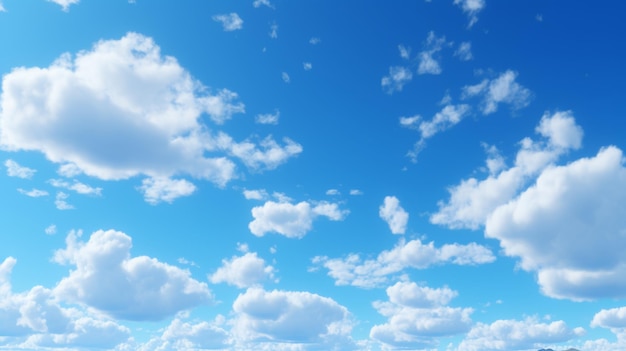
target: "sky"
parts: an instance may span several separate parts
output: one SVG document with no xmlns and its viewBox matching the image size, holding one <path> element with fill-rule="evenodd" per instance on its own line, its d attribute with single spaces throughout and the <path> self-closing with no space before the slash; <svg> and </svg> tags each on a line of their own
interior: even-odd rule
<svg viewBox="0 0 626 351">
<path fill-rule="evenodd" d="M 626 40 L 625 4 L 618 1 L 468 0 L 360 1 L 300 0 L 186 0 L 0 0 L 0 350 L 342 350 L 523 351 L 550 348 L 554 350 L 615 351 L 626 349 L 626 213 L 625 123 Z"/>
</svg>

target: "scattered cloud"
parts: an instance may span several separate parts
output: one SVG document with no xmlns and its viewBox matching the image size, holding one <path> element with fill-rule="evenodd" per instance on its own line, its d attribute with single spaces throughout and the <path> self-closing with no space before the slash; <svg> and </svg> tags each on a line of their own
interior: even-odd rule
<svg viewBox="0 0 626 351">
<path fill-rule="evenodd" d="M 57 209 L 62 210 L 68 210 L 76 208 L 72 205 L 71 205 L 66 201 L 69 197 L 70 196 L 63 192 L 57 192 L 55 199 L 55 205 Z"/>
<path fill-rule="evenodd" d="M 318 37 L 312 37 L 311 39 L 310 37 L 309 43 L 313 45 L 316 45 L 320 43 L 321 41 L 322 40 Z"/>
<path fill-rule="evenodd" d="M 190 196 L 191 194 L 195 192 L 196 188 L 192 183 L 184 179 L 158 178 L 147 178 L 142 181 L 142 185 L 138 188 L 144 195 L 145 201 L 153 205 L 163 202 L 171 203 L 176 199 L 180 197 Z"/>
<path fill-rule="evenodd" d="M 494 351 L 517 350 L 536 349 L 541 347 L 546 344 L 551 344 L 564 342 L 578 337 L 584 334 L 585 330 L 579 327 L 574 329 L 567 327 L 566 323 L 562 321 L 556 321 L 549 323 L 541 323 L 535 318 L 530 317 L 523 320 L 497 320 L 491 324 L 477 323 L 469 332 L 464 340 L 459 344 L 458 351 Z"/>
<path fill-rule="evenodd" d="M 57 229 L 56 225 L 53 224 L 45 228 L 45 234 L 49 235 L 53 235 L 56 234 L 57 230 Z"/>
<path fill-rule="evenodd" d="M 406 232 L 406 228 L 409 218 L 409 214 L 401 207 L 398 199 L 394 196 L 386 196 L 383 204 L 379 208 L 379 216 L 389 225 L 390 231 L 394 234 L 403 234 Z"/>
<path fill-rule="evenodd" d="M 238 14 L 233 12 L 234 13 L 216 15 L 212 17 L 214 21 L 219 22 L 222 24 L 224 31 L 230 31 L 241 30 L 243 27 L 243 21 Z"/>
<path fill-rule="evenodd" d="M 269 0 L 254 0 L 253 2 L 253 6 L 256 8 L 258 8 L 262 6 L 266 6 L 270 8 L 274 8 L 274 7 L 270 2 Z"/>
<path fill-rule="evenodd" d="M 311 62 L 304 62 L 303 65 L 303 69 L 306 71 L 308 71 L 312 69 L 312 67 L 313 67 Z"/>
<path fill-rule="evenodd" d="M 375 259 L 364 260 L 357 254 L 350 254 L 344 258 L 333 259 L 323 256 L 318 256 L 312 259 L 315 265 L 321 265 L 328 269 L 328 275 L 334 279 L 336 285 L 350 285 L 363 288 L 371 288 L 380 286 L 388 281 L 388 276 L 402 271 L 408 268 L 419 269 L 425 269 L 434 265 L 449 263 L 460 265 L 473 265 L 490 263 L 496 260 L 490 249 L 475 243 L 465 245 L 459 244 L 446 244 L 440 247 L 435 247 L 433 242 L 426 244 L 417 239 L 407 242 L 401 239 L 394 249 L 382 251 Z"/>
<path fill-rule="evenodd" d="M 274 39 L 278 38 L 278 25 L 274 23 L 270 25 L 270 29 L 269 36 Z"/>
<path fill-rule="evenodd" d="M 471 325 L 470 315 L 474 312 L 472 308 L 455 308 L 447 306 L 450 300 L 457 296 L 457 292 L 446 287 L 433 289 L 425 286 L 420 286 L 412 282 L 399 282 L 386 289 L 389 301 L 376 301 L 373 305 L 380 314 L 388 318 L 388 321 L 384 324 L 375 325 L 370 332 L 370 337 L 394 349 L 423 349 L 437 347 L 437 337 L 450 336 L 463 333 L 469 330 Z"/>
<path fill-rule="evenodd" d="M 139 346 L 138 351 L 167 350 L 200 350 L 215 349 L 224 350 L 230 345 L 229 332 L 222 328 L 220 317 L 215 321 L 208 322 L 204 321 L 194 323 L 185 321 L 179 318 L 173 319 L 160 336 L 154 337 L 145 343 Z"/>
<path fill-rule="evenodd" d="M 382 78 L 381 83 L 382 88 L 389 94 L 398 91 L 402 91 L 405 84 L 411 81 L 413 77 L 412 73 L 410 69 L 402 66 L 393 66 L 389 68 L 389 75 Z"/>
<path fill-rule="evenodd" d="M 443 47 L 446 43 L 445 37 L 437 37 L 433 31 L 429 32 L 429 33 L 425 43 L 423 51 L 420 52 L 418 56 L 419 62 L 418 71 L 417 69 L 418 74 L 428 74 L 437 75 L 441 73 L 442 69 L 439 62 L 435 56 L 441 51 Z"/>
<path fill-rule="evenodd" d="M 101 196 L 102 188 L 95 188 L 80 182 L 76 180 L 72 183 L 70 183 L 64 180 L 58 179 L 49 179 L 48 183 L 57 188 L 61 188 L 74 191 L 79 194 L 86 195 Z"/>
<path fill-rule="evenodd" d="M 228 135 L 224 133 L 219 133 L 215 140 L 216 147 L 239 159 L 249 168 L 256 171 L 271 170 L 286 162 L 290 158 L 296 156 L 301 153 L 303 149 L 301 145 L 288 138 L 283 138 L 284 146 L 282 146 L 270 136 L 266 137 L 257 144 L 249 140 L 245 140 L 241 142 L 236 142 Z"/>
<path fill-rule="evenodd" d="M 337 196 L 341 194 L 339 190 L 337 189 L 330 189 L 326 191 L 326 195 L 333 196 Z"/>
<path fill-rule="evenodd" d="M 411 57 L 410 56 L 411 49 L 402 45 L 398 45 L 398 46 L 400 57 L 406 60 L 407 60 Z"/>
<path fill-rule="evenodd" d="M 249 190 L 245 189 L 243 192 L 244 197 L 249 200 L 262 200 L 267 199 L 269 195 L 268 195 L 267 191 L 263 189 L 253 190 Z"/>
<path fill-rule="evenodd" d="M 282 72 L 281 75 L 281 79 L 286 83 L 290 83 L 290 77 L 287 72 Z"/>
<path fill-rule="evenodd" d="M 24 179 L 30 179 L 36 172 L 36 170 L 26 167 L 20 165 L 16 162 L 8 158 L 4 163 L 7 169 L 7 175 L 11 177 L 16 177 Z"/>
<path fill-rule="evenodd" d="M 258 257 L 256 253 L 247 252 L 242 256 L 234 256 L 229 260 L 222 260 L 222 265 L 215 273 L 210 276 L 210 281 L 215 284 L 220 283 L 225 283 L 236 286 L 239 288 L 246 288 L 258 285 L 267 280 L 274 280 L 274 275 L 275 271 L 274 267 L 267 265 L 263 259 Z"/>
<path fill-rule="evenodd" d="M 461 61 L 468 61 L 473 59 L 473 55 L 471 49 L 471 43 L 469 42 L 461 42 L 458 47 L 456 51 L 454 52 L 454 56 L 458 57 Z"/>
<path fill-rule="evenodd" d="M 478 20 L 478 16 L 477 18 L 478 13 L 482 11 L 486 5 L 486 0 L 454 0 L 454 4 L 458 5 L 461 9 L 465 12 L 469 19 L 468 28 L 471 28 Z"/>
<path fill-rule="evenodd" d="M 47 1 L 55 3 L 62 7 L 62 10 L 67 12 L 68 10 L 69 12 L 69 7 L 74 4 L 78 4 L 80 0 L 47 0 Z"/>
<path fill-rule="evenodd" d="M 355 196 L 363 195 L 363 191 L 362 191 L 358 189 L 351 189 L 349 193 L 350 195 Z"/>
<path fill-rule="evenodd" d="M 18 192 L 27 196 L 37 198 L 35 197 L 39 197 L 48 196 L 49 194 L 48 192 L 43 190 L 37 189 L 34 188 L 28 191 L 20 188 L 17 188 Z"/>
<path fill-rule="evenodd" d="M 333 221 L 338 221 L 343 220 L 348 213 L 347 209 L 342 211 L 337 203 L 323 202 L 312 203 L 312 202 L 303 201 L 296 204 L 289 202 L 279 201 L 281 202 L 267 201 L 264 205 L 255 207 L 251 210 L 254 220 L 249 223 L 249 228 L 252 233 L 257 236 L 262 236 L 271 232 L 283 235 L 290 238 L 303 238 L 312 228 L 313 220 L 319 217 L 326 217 Z"/>
<path fill-rule="evenodd" d="M 277 109 L 273 112 L 275 113 L 262 114 L 258 114 L 255 118 L 255 122 L 259 124 L 266 124 L 277 125 L 279 121 L 280 113 L 281 112 Z"/>
<path fill-rule="evenodd" d="M 507 70 L 495 79 L 484 79 L 481 83 L 463 88 L 463 97 L 466 98 L 477 96 L 483 96 L 482 109 L 483 114 L 486 115 L 496 112 L 499 104 L 504 103 L 508 104 L 515 110 L 525 107 L 530 103 L 531 96 L 531 92 L 520 84 L 516 82 L 517 72 Z"/>
<path fill-rule="evenodd" d="M 66 238 L 66 248 L 57 250 L 54 255 L 54 261 L 60 264 L 69 264 L 74 266 L 67 277 L 63 278 L 54 289 L 54 295 L 64 301 L 82 304 L 106 313 L 114 318 L 139 321 L 144 320 L 160 320 L 176 313 L 211 301 L 212 297 L 207 285 L 192 278 L 190 272 L 146 256 L 131 257 L 130 252 L 132 241 L 130 237 L 124 233 L 113 230 L 100 230 L 93 233 L 87 242 L 80 241 L 81 232 L 71 231 Z"/>
</svg>

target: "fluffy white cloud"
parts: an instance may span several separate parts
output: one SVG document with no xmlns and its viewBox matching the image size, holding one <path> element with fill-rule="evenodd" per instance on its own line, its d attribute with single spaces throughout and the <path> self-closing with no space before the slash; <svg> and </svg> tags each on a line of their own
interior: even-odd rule
<svg viewBox="0 0 626 351">
<path fill-rule="evenodd" d="M 471 321 L 470 315 L 474 312 L 472 308 L 455 308 L 446 306 L 450 300 L 456 296 L 457 292 L 446 287 L 434 289 L 429 287 L 421 286 L 411 282 L 399 282 L 387 289 L 388 302 L 377 301 L 373 304 L 379 313 L 388 318 L 387 323 L 371 327 L 370 337 L 392 348 L 421 349 L 436 346 L 436 337 L 447 336 L 463 333 L 470 329 Z"/>
<path fill-rule="evenodd" d="M 519 109 L 528 105 L 531 97 L 531 92 L 526 88 L 516 82 L 517 72 L 508 70 L 493 80 L 485 79 L 480 83 L 472 86 L 465 86 L 463 89 L 463 96 L 466 98 L 480 95 L 483 97 L 482 110 L 483 114 L 487 115 L 496 112 L 498 108 L 498 104 L 505 103 L 509 104 L 514 109 Z"/>
<path fill-rule="evenodd" d="M 604 309 L 595 314 L 591 323 L 591 327 L 600 327 L 614 329 L 626 329 L 626 307 L 618 307 L 620 308 Z"/>
<path fill-rule="evenodd" d="M 289 343 L 319 344 L 335 337 L 348 335 L 351 331 L 352 324 L 348 310 L 333 300 L 329 298 L 307 292 L 287 291 L 274 290 L 269 292 L 259 288 L 250 288 L 244 293 L 239 295 L 232 306 L 236 316 L 233 322 L 233 333 L 237 340 L 245 341 L 249 340 L 270 341 Z"/>
<path fill-rule="evenodd" d="M 212 283 L 226 283 L 230 285 L 234 285 L 240 288 L 245 288 L 257 285 L 266 280 L 273 280 L 275 271 L 274 267 L 267 265 L 263 259 L 258 257 L 256 253 L 247 252 L 242 256 L 235 256 L 228 260 L 222 260 L 222 266 L 213 274 L 209 277 Z"/>
<path fill-rule="evenodd" d="M 351 254 L 344 258 L 331 259 L 323 256 L 313 257 L 313 263 L 321 265 L 328 269 L 328 275 L 334 279 L 336 285 L 350 285 L 365 288 L 370 288 L 378 286 L 388 281 L 388 276 L 402 271 L 407 268 L 424 269 L 437 264 L 451 263 L 459 265 L 475 265 L 493 262 L 495 258 L 489 249 L 475 243 L 465 245 L 457 244 L 446 244 L 439 248 L 435 247 L 433 241 L 425 245 L 418 239 L 407 242 L 402 240 L 391 250 L 382 251 L 375 259 L 362 260 L 358 254 Z"/>
<path fill-rule="evenodd" d="M 47 182 L 53 186 L 58 188 L 62 188 L 74 191 L 79 194 L 88 195 L 101 196 L 102 189 L 98 187 L 95 188 L 75 180 L 71 184 L 67 181 L 59 179 L 51 179 Z"/>
<path fill-rule="evenodd" d="M 156 259 L 144 256 L 130 257 L 130 251 L 132 244 L 129 236 L 121 232 L 112 230 L 106 231 L 99 230 L 93 233 L 87 242 L 80 241 L 80 232 L 70 232 L 66 239 L 67 247 L 55 252 L 54 259 L 57 263 L 74 265 L 68 276 L 62 279 L 54 289 L 54 295 L 65 301 L 83 304 L 101 311 L 113 317 L 130 320 L 157 320 L 210 301 L 212 297 L 206 284 L 193 279 L 188 271 L 161 262 Z"/>
<path fill-rule="evenodd" d="M 274 125 L 278 124 L 279 119 L 280 115 L 280 111 L 276 109 L 274 113 L 262 114 L 257 115 L 255 118 L 256 123 L 261 124 L 270 124 Z"/>
<path fill-rule="evenodd" d="M 48 196 L 49 194 L 48 192 L 43 190 L 37 189 L 26 190 L 19 188 L 18 187 L 18 192 L 30 197 L 37 197 Z"/>
<path fill-rule="evenodd" d="M 574 329 L 567 327 L 566 323 L 562 321 L 556 321 L 549 323 L 541 323 L 535 318 L 527 318 L 524 320 L 498 320 L 490 324 L 479 323 L 471 329 L 464 340 L 459 344 L 458 351 L 481 351 L 520 350 L 535 349 L 547 344 L 559 343 L 573 339 L 584 334 L 584 329 L 579 327 Z"/>
<path fill-rule="evenodd" d="M 30 179 L 36 172 L 36 170 L 26 167 L 20 165 L 16 162 L 8 158 L 4 163 L 7 169 L 7 175 L 11 177 L 18 177 L 24 179 Z"/>
<path fill-rule="evenodd" d="M 213 20 L 222 24 L 224 31 L 230 31 L 239 30 L 243 28 L 243 21 L 238 14 L 233 12 L 229 14 L 222 14 L 213 16 Z"/>
<path fill-rule="evenodd" d="M 486 4 L 485 0 L 454 0 L 454 4 L 458 5 L 468 16 L 469 20 L 468 28 L 472 27 L 478 20 L 477 14 L 482 11 Z"/>
<path fill-rule="evenodd" d="M 418 74 L 428 74 L 437 75 L 441 73 L 442 69 L 439 63 L 435 57 L 436 54 L 438 54 L 446 43 L 445 37 L 438 37 L 431 31 L 428 35 L 423 51 L 420 52 L 418 56 L 419 60 L 418 71 L 417 69 Z"/>
<path fill-rule="evenodd" d="M 406 232 L 406 228 L 409 218 L 409 214 L 401 207 L 398 199 L 394 196 L 386 196 L 383 204 L 379 208 L 379 216 L 388 224 L 390 229 L 393 234 L 403 234 Z"/>
<path fill-rule="evenodd" d="M 251 212 L 254 220 L 249 223 L 249 228 L 252 233 L 257 236 L 262 236 L 270 232 L 277 233 L 292 238 L 303 238 L 312 228 L 312 221 L 318 217 L 323 216 L 333 221 L 337 221 L 342 220 L 348 214 L 348 210 L 340 210 L 338 204 L 326 202 L 312 203 L 305 201 L 294 204 L 282 201 L 280 202 L 268 201 L 262 206 L 254 207 Z"/>
<path fill-rule="evenodd" d="M 553 113 L 552 115 L 545 113 L 536 129 L 544 140 L 533 141 L 529 138 L 523 139 L 520 143 L 520 147 L 512 167 L 506 168 L 502 156 L 493 148 L 489 148 L 490 155 L 486 163 L 489 174 L 485 179 L 470 178 L 463 180 L 460 184 L 449 188 L 450 198 L 447 202 L 440 202 L 438 211 L 430 217 L 432 223 L 445 225 L 451 228 L 462 228 L 477 229 L 484 224 L 487 218 L 495 209 L 511 200 L 517 195 L 521 188 L 529 182 L 543 170 L 551 165 L 562 155 L 572 149 L 580 147 L 583 133 L 581 128 L 576 123 L 570 111 Z"/>
<path fill-rule="evenodd" d="M 63 11 L 68 11 L 70 6 L 74 4 L 78 4 L 80 0 L 47 0 L 47 1 L 56 3 L 62 7 Z"/>
<path fill-rule="evenodd" d="M 267 192 L 263 189 L 253 190 L 244 189 L 243 194 L 246 199 L 251 200 L 262 200 L 267 198 L 268 196 Z"/>
<path fill-rule="evenodd" d="M 178 179 L 178 180 L 167 178 L 147 178 L 142 181 L 142 185 L 139 189 L 144 195 L 145 201 L 153 205 L 163 202 L 171 203 L 176 199 L 180 197 L 188 196 L 195 192 L 196 188 L 192 183 L 184 179 Z"/>
<path fill-rule="evenodd" d="M 389 68 L 389 76 L 384 76 L 381 80 L 381 85 L 384 90 L 389 94 L 398 91 L 402 91 L 404 85 L 412 80 L 413 76 L 411 70 L 408 68 L 400 66 L 393 66 Z"/>
<path fill-rule="evenodd" d="M 229 333 L 220 326 L 223 316 L 217 320 L 213 322 L 204 321 L 196 323 L 185 322 L 179 318 L 175 318 L 165 329 L 161 336 L 153 338 L 138 347 L 137 351 L 151 351 L 155 350 L 164 351 L 178 351 L 216 349 L 226 349 L 229 344 Z"/>
</svg>

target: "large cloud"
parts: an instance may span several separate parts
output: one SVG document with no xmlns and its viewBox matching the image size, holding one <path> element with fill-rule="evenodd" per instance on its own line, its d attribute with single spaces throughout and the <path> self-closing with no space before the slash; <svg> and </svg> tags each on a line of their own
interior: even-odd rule
<svg viewBox="0 0 626 351">
<path fill-rule="evenodd" d="M 56 252 L 54 258 L 57 263 L 69 263 L 75 266 L 68 276 L 62 279 L 54 289 L 55 295 L 63 300 L 81 304 L 98 309 L 113 317 L 130 320 L 159 320 L 183 310 L 209 302 L 212 297 L 206 284 L 193 279 L 188 271 L 161 262 L 146 256 L 130 257 L 130 251 L 132 244 L 129 236 L 121 232 L 112 230 L 106 231 L 101 230 L 93 233 L 87 242 L 79 241 L 80 233 L 71 232 L 66 239 L 67 248 Z"/>
<path fill-rule="evenodd" d="M 65 53 L 48 67 L 17 68 L 3 77 L 0 116 L 0 147 L 11 150 L 35 150 L 44 153 L 49 160 L 62 165 L 62 169 L 73 169 L 103 179 L 125 179 L 139 174 L 161 179 L 178 175 L 187 175 L 223 185 L 236 176 L 235 164 L 228 156 L 236 157 L 249 167 L 256 169 L 272 169 L 302 150 L 301 146 L 288 139 L 284 148 L 270 137 L 262 140 L 259 145 L 249 141 L 237 142 L 224 133 L 212 133 L 200 118 L 205 114 L 216 124 L 222 124 L 234 114 L 244 112 L 244 105 L 236 100 L 238 95 L 226 89 L 211 91 L 195 80 L 173 57 L 161 55 L 159 47 L 149 38 L 133 32 L 118 40 L 107 40 L 96 43 L 91 50 L 79 52 L 75 57 Z M 172 198 L 165 195 L 164 202 Z"/>
</svg>

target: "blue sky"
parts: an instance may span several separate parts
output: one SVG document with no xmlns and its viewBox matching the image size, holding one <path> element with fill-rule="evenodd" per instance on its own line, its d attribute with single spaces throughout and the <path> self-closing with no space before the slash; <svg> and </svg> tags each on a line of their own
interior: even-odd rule
<svg viewBox="0 0 626 351">
<path fill-rule="evenodd" d="M 626 204 L 626 170 L 624 166 L 624 86 L 624 5 L 618 3 L 470 0 L 393 1 L 182 1 L 2 0 L 0 4 L 0 162 L 0 350 L 417 350 L 462 351 L 565 349 L 618 351 L 626 349 Z"/>
</svg>

